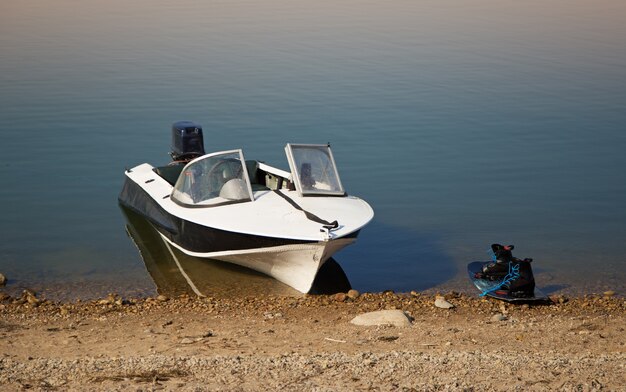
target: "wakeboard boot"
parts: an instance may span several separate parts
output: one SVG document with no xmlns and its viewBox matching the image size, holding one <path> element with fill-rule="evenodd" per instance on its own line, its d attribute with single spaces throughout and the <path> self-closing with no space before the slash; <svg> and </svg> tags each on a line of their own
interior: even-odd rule
<svg viewBox="0 0 626 392">
<path fill-rule="evenodd" d="M 487 264 L 483 267 L 481 272 L 478 273 L 474 276 L 479 279 L 494 280 L 502 280 L 509 272 L 510 267 L 509 265 L 514 258 L 511 251 L 514 249 L 514 245 L 509 245 L 505 246 L 498 244 L 492 244 L 491 248 L 494 255 L 494 261 Z"/>
<path fill-rule="evenodd" d="M 517 265 L 518 277 L 508 284 L 509 296 L 517 298 L 530 298 L 534 296 L 535 281 L 531 266 L 532 258 L 527 258 L 522 260 L 515 258 L 512 262 L 514 266 Z"/>
</svg>

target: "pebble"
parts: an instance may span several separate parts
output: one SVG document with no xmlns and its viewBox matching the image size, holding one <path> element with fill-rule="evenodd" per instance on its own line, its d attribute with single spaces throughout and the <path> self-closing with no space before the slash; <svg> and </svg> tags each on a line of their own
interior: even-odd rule
<svg viewBox="0 0 626 392">
<path fill-rule="evenodd" d="M 403 310 L 381 310 L 361 314 L 357 316 L 350 321 L 352 324 L 364 326 L 391 325 L 398 327 L 407 327 L 411 326 L 411 322 Z"/>
<path fill-rule="evenodd" d="M 352 300 L 353 300 L 357 299 L 360 295 L 359 291 L 352 289 L 348 291 L 347 296 L 349 298 Z"/>
<path fill-rule="evenodd" d="M 106 298 L 97 301 L 98 306 L 99 305 L 110 305 L 114 303 L 115 303 L 116 299 L 114 295 L 112 294 L 108 294 Z"/>
<path fill-rule="evenodd" d="M 25 298 L 28 303 L 35 306 L 39 305 L 41 302 L 41 300 L 37 299 L 34 293 L 30 291 L 25 290 L 24 293 Z"/>
<path fill-rule="evenodd" d="M 615 291 L 609 290 L 610 291 L 606 291 L 602 294 L 606 297 L 611 297 L 615 295 L 616 294 Z"/>
<path fill-rule="evenodd" d="M 162 295 L 158 295 L 156 298 L 157 301 L 164 302 L 168 301 L 170 299 L 166 296 L 161 294 Z"/>
<path fill-rule="evenodd" d="M 348 297 L 347 296 L 345 293 L 337 293 L 333 296 L 335 301 L 340 302 L 345 302 Z"/>
<path fill-rule="evenodd" d="M 496 313 L 491 317 L 491 321 L 496 322 L 506 321 L 507 319 L 508 318 L 504 315 L 500 313 Z"/>
<path fill-rule="evenodd" d="M 6 277 L 2 274 L 0 272 L 0 286 L 2 286 L 6 285 L 6 281 L 7 281 Z"/>
<path fill-rule="evenodd" d="M 435 300 L 435 306 L 439 308 L 446 309 L 454 308 L 454 305 L 448 302 L 445 298 L 441 296 L 437 296 Z"/>
<path fill-rule="evenodd" d="M 567 302 L 568 302 L 568 300 L 565 296 L 561 295 L 552 295 L 554 296 L 550 296 L 550 298 L 554 303 L 563 304 Z"/>
<path fill-rule="evenodd" d="M 283 316 L 284 315 L 280 312 L 264 312 L 264 319 L 269 319 L 282 318 Z"/>
</svg>

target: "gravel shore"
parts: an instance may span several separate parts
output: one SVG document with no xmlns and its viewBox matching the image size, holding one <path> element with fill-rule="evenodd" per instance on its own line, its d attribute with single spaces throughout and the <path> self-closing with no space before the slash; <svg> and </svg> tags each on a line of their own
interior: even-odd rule
<svg viewBox="0 0 626 392">
<path fill-rule="evenodd" d="M 43 301 L 28 292 L 19 298 L 3 297 L 0 306 L 0 390 L 176 390 L 189 391 L 238 390 L 242 391 L 273 390 L 351 391 L 356 390 L 402 391 L 487 390 L 623 390 L 626 383 L 626 300 L 612 295 L 574 298 L 553 298 L 553 303 L 542 305 L 513 305 L 448 292 L 444 297 L 455 307 L 448 309 L 436 308 L 434 295 L 388 293 L 322 296 L 234 298 L 228 299 L 180 297 L 172 298 L 123 299 L 114 295 L 90 302 L 58 303 Z M 349 323 L 356 315 L 383 309 L 400 309 L 411 319 L 411 327 L 403 328 L 384 325 L 363 327 Z"/>
</svg>

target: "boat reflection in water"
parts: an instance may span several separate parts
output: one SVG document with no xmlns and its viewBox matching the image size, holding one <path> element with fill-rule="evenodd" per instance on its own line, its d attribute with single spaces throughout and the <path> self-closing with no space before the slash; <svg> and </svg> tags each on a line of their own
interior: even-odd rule
<svg viewBox="0 0 626 392">
<path fill-rule="evenodd" d="M 142 216 L 120 205 L 127 222 L 126 231 L 137 247 L 148 271 L 156 285 L 158 293 L 168 296 L 177 296 L 184 294 L 212 297 L 240 297 L 262 295 L 303 296 L 300 292 L 268 276 L 250 269 L 221 261 L 189 256 L 164 241 L 154 227 Z M 346 292 L 351 288 L 348 278 L 337 262 L 331 258 L 322 267 L 317 275 L 310 294 L 331 294 L 339 292 Z"/>
</svg>

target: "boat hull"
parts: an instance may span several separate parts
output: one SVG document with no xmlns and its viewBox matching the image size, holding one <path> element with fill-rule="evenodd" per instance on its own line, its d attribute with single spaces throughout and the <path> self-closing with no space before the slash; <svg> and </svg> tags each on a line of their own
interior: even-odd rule
<svg viewBox="0 0 626 392">
<path fill-rule="evenodd" d="M 355 241 L 355 237 L 311 243 L 291 244 L 258 248 L 245 249 L 230 251 L 208 252 L 194 252 L 184 248 L 171 240 L 161 233 L 164 240 L 184 253 L 194 257 L 213 259 L 231 263 L 252 269 L 270 276 L 279 281 L 286 284 L 303 293 L 309 292 L 320 268 L 332 255 Z"/>
<path fill-rule="evenodd" d="M 219 260 L 243 266 L 268 275 L 288 285 L 301 292 L 306 293 L 310 291 L 318 271 L 324 263 L 338 251 L 355 242 L 360 230 L 355 231 L 346 236 L 333 239 L 314 241 L 271 237 L 223 230 L 189 221 L 168 213 L 158 202 L 139 185 L 128 177 L 119 198 L 120 203 L 140 214 L 150 221 L 164 240 L 189 256 Z"/>
</svg>

